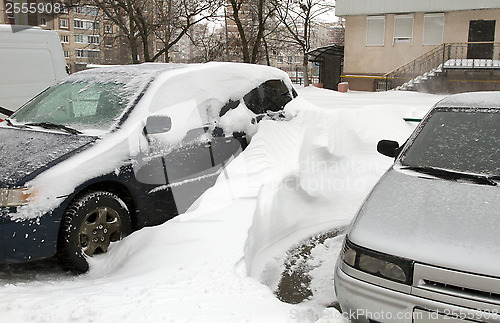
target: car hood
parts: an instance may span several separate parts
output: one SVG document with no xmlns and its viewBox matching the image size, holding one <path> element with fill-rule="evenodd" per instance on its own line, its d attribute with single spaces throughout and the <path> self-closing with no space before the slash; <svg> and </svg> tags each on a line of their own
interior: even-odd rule
<svg viewBox="0 0 500 323">
<path fill-rule="evenodd" d="M 422 177 L 412 173 L 391 169 L 384 175 L 365 202 L 350 228 L 349 239 L 354 243 L 364 247 L 385 253 L 414 260 L 421 263 L 475 273 L 500 277 L 500 210 L 500 187 Z"/>
<path fill-rule="evenodd" d="M 21 185 L 49 167 L 57 163 L 73 153 L 95 141 L 96 137 L 76 135 L 69 135 L 60 133 L 22 129 L 13 129 L 0 127 L 0 186 L 6 186 Z"/>
</svg>

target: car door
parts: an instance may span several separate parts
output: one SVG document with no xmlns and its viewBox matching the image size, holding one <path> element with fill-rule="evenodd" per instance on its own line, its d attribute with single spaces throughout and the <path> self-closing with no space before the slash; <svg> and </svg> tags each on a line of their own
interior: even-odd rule
<svg viewBox="0 0 500 323">
<path fill-rule="evenodd" d="M 245 149 L 247 145 L 247 141 L 245 133 L 241 132 L 235 132 L 229 135 L 225 134 L 222 128 L 216 127 L 212 133 L 212 138 L 211 149 L 214 161 L 214 166 L 224 167 L 231 160 L 238 155 Z"/>
</svg>

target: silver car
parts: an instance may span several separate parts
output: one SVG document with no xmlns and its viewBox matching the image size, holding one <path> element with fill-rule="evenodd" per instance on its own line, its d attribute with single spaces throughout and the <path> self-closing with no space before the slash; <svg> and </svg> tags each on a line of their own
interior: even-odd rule
<svg viewBox="0 0 500 323">
<path fill-rule="evenodd" d="M 380 180 L 363 204 L 348 230 L 343 248 L 335 270 L 335 290 L 344 315 L 355 322 L 500 322 L 500 92 L 477 92 L 450 96 L 437 103 L 402 147 L 393 141 L 384 140 L 378 143 L 378 151 L 395 159 L 395 163 Z"/>
</svg>

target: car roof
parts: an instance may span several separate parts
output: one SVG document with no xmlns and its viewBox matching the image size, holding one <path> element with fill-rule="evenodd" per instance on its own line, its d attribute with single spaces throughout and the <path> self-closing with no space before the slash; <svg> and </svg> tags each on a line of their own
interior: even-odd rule
<svg viewBox="0 0 500 323">
<path fill-rule="evenodd" d="M 478 108 L 500 108 L 500 91 L 492 91 L 490 92 L 474 92 L 457 94 L 449 96 L 443 99 L 436 104 L 436 108 L 448 107 L 471 108 L 471 109 Z"/>
<path fill-rule="evenodd" d="M 73 74 L 69 76 L 69 80 L 93 79 L 100 76 L 105 76 L 118 75 L 133 78 L 138 77 L 150 79 L 164 72 L 181 68 L 186 68 L 188 64 L 172 64 L 150 63 L 142 63 L 144 64 L 126 65 L 111 65 L 104 67 L 87 69 Z"/>
<path fill-rule="evenodd" d="M 93 68 L 72 74 L 64 81 L 69 82 L 89 81 L 103 83 L 145 84 L 163 75 L 182 74 L 191 72 L 198 73 L 203 73 L 206 75 L 214 75 L 214 73 L 223 77 L 225 75 L 238 76 L 246 79 L 256 75 L 262 82 L 268 79 L 282 79 L 285 83 L 289 83 L 286 73 L 278 69 L 264 65 L 227 62 L 208 62 L 210 63 L 185 64 L 163 63 L 147 63 L 127 65 L 111 65 L 107 67 Z"/>
</svg>

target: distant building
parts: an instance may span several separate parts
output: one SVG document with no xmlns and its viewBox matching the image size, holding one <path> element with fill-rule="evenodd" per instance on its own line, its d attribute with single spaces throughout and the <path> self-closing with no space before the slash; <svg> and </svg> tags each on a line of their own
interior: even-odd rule
<svg viewBox="0 0 500 323">
<path fill-rule="evenodd" d="M 39 26 L 45 29 L 55 30 L 59 34 L 65 57 L 71 72 L 75 72 L 83 69 L 89 64 L 105 64 L 109 65 L 118 64 L 126 64 L 130 62 L 129 53 L 119 33 L 118 28 L 109 21 L 103 17 L 102 13 L 95 7 L 89 6 L 78 6 L 68 9 L 63 7 L 59 13 L 55 14 L 39 14 Z M 41 3 L 51 3 L 46 1 L 38 1 Z"/>
<path fill-rule="evenodd" d="M 131 62 L 127 44 L 123 40 L 117 27 L 107 20 L 94 6 L 79 6 L 71 8 L 64 7 L 61 2 L 56 2 L 48 0 L 6 0 L 0 2 L 0 23 L 18 25 L 29 25 L 56 31 L 59 35 L 67 65 L 71 73 L 84 69 L 89 64 L 127 64 Z M 14 13 L 22 11 L 23 6 L 28 9 L 33 8 L 34 13 Z"/>
<path fill-rule="evenodd" d="M 37 26 L 37 13 L 22 13 L 20 9 L 22 8 L 23 4 L 27 8 L 33 7 L 37 4 L 36 0 L 4 0 L 0 2 L 0 24 L 26 25 Z"/>
<path fill-rule="evenodd" d="M 425 73 L 417 82 L 424 80 L 442 72 L 442 88 L 449 87 L 445 82 L 452 80 L 445 78 L 445 70 L 438 68 L 441 63 L 446 69 L 446 64 L 464 63 L 468 59 L 489 59 L 490 63 L 486 62 L 484 67 L 493 64 L 495 60 L 499 60 L 500 50 L 500 33 L 500 1 L 496 0 L 417 0 L 336 0 L 336 14 L 345 19 L 345 41 L 344 80 L 349 81 L 351 89 L 372 91 L 384 83 L 388 89 L 400 84 L 405 80 L 410 81 L 412 77 Z M 395 70 L 400 73 L 389 74 Z M 475 62 L 470 60 L 467 64 Z"/>
</svg>

